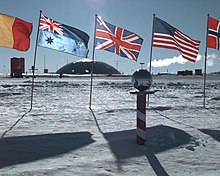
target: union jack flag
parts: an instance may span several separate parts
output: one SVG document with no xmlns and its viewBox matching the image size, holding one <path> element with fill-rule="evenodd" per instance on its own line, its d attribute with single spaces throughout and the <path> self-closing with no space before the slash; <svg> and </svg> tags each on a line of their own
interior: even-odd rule
<svg viewBox="0 0 220 176">
<path fill-rule="evenodd" d="M 106 22 L 100 18 L 96 16 L 96 34 L 95 49 L 104 50 L 115 53 L 115 54 L 137 61 L 138 56 L 140 51 L 143 40 L 143 39 L 136 34 L 119 27 L 117 27 L 113 25 Z"/>
<path fill-rule="evenodd" d="M 53 20 L 44 16 L 45 15 L 41 14 L 40 22 L 40 26 L 39 29 L 41 30 L 45 30 L 52 33 L 57 33 L 61 35 L 63 35 L 63 31 L 62 26 L 60 23 Z"/>
<path fill-rule="evenodd" d="M 219 42 L 220 34 L 220 21 L 217 20 L 213 18 L 209 17 L 208 33 L 208 42 L 207 46 L 208 48 L 212 48 L 220 50 Z"/>
</svg>

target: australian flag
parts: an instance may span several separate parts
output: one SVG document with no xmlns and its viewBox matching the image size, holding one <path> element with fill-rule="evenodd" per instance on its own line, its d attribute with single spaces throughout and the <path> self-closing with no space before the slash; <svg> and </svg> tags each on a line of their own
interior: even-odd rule
<svg viewBox="0 0 220 176">
<path fill-rule="evenodd" d="M 89 35 L 84 32 L 80 30 L 73 27 L 62 24 L 47 17 L 42 14 L 41 13 L 39 32 L 38 45 L 44 47 L 52 49 L 70 54 L 80 57 L 82 57 L 86 58 L 88 53 L 88 47 Z"/>
<path fill-rule="evenodd" d="M 212 48 L 220 50 L 219 42 L 220 34 L 220 21 L 217 20 L 211 17 L 209 17 L 208 33 L 208 39 L 207 46 L 208 48 Z"/>
<path fill-rule="evenodd" d="M 143 39 L 136 34 L 121 28 L 108 23 L 98 17 L 96 17 L 96 32 L 95 49 L 105 50 L 127 58 L 137 61 L 138 56 L 140 51 L 143 40 Z"/>
</svg>

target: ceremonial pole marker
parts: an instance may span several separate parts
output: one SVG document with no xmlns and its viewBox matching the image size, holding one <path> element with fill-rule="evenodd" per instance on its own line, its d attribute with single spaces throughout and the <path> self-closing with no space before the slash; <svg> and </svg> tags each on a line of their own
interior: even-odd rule
<svg viewBox="0 0 220 176">
<path fill-rule="evenodd" d="M 137 123 L 136 136 L 137 144 L 140 145 L 144 145 L 146 138 L 146 95 L 153 94 L 156 92 L 154 91 L 150 91 L 149 89 L 152 83 L 152 77 L 150 73 L 146 70 L 142 69 L 135 71 L 132 77 L 132 83 L 134 87 L 135 88 L 139 90 L 134 92 L 129 92 L 132 94 L 136 94 L 137 96 Z"/>
<path fill-rule="evenodd" d="M 137 94 L 137 131 L 136 129 L 137 133 L 137 144 L 142 145 L 145 143 L 146 124 L 146 95 L 143 95 Z"/>
</svg>

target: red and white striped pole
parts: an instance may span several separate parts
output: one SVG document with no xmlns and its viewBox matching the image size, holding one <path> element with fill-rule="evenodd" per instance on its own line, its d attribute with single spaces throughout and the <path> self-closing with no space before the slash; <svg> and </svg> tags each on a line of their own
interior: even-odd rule
<svg viewBox="0 0 220 176">
<path fill-rule="evenodd" d="M 137 95 L 137 127 L 136 131 L 137 137 L 136 136 L 137 142 L 137 144 L 142 145 L 144 145 L 146 136 L 146 94 L 142 94 L 140 93 L 138 94 Z"/>
<path fill-rule="evenodd" d="M 152 83 L 152 78 L 151 74 L 147 70 L 141 69 L 136 71 L 135 71 L 133 75 L 132 76 L 132 84 L 134 87 L 135 88 L 139 90 L 130 92 L 132 94 L 136 94 L 137 96 L 137 127 L 136 131 L 137 139 L 137 144 L 140 145 L 144 145 L 146 138 L 146 95 L 153 94 L 156 92 L 149 89 Z"/>
</svg>

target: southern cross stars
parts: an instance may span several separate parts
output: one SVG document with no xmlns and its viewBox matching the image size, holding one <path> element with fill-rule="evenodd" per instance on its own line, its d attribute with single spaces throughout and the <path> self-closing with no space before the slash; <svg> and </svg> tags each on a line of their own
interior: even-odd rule
<svg viewBox="0 0 220 176">
<path fill-rule="evenodd" d="M 51 35 L 49 38 L 48 36 L 46 40 L 48 45 L 49 43 L 50 45 L 55 42 L 53 40 L 55 39 L 51 38 Z"/>
</svg>

